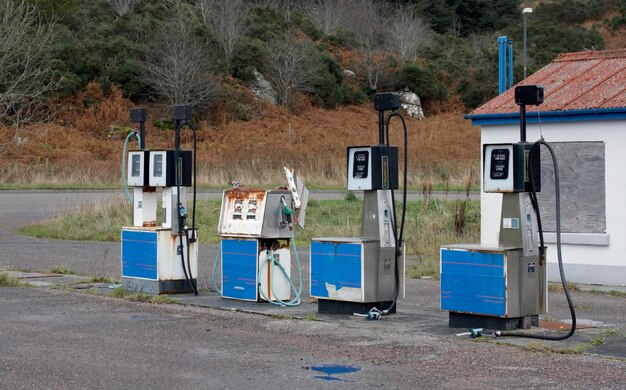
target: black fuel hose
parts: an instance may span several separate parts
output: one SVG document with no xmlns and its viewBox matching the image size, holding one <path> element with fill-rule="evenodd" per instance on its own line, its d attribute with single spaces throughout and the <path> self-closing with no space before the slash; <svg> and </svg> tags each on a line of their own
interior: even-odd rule
<svg viewBox="0 0 626 390">
<path fill-rule="evenodd" d="M 191 242 L 195 242 L 198 238 L 195 236 L 196 224 L 196 209 L 197 187 L 196 183 L 197 181 L 197 141 L 196 128 L 191 124 L 187 122 L 181 124 L 180 129 L 187 127 L 192 130 L 193 140 L 193 181 L 192 214 L 192 235 Z"/>
<path fill-rule="evenodd" d="M 387 308 L 381 311 L 380 315 L 387 315 L 396 305 L 399 293 L 400 286 L 399 265 L 399 253 L 403 240 L 406 213 L 407 187 L 408 147 L 408 132 L 405 120 L 400 113 L 393 111 L 388 117 L 386 123 L 386 139 L 387 155 L 389 155 L 390 145 L 390 124 L 392 117 L 398 117 L 402 121 L 404 136 L 404 148 L 403 185 L 403 191 L 402 214 L 399 232 L 398 235 L 398 228 L 396 222 L 397 218 L 395 199 L 395 192 L 391 184 L 392 212 L 392 216 L 391 224 L 394 235 L 395 244 L 394 263 L 394 290 L 392 302 Z"/>
<path fill-rule="evenodd" d="M 575 333 L 576 327 L 576 317 L 574 305 L 570 294 L 565 275 L 563 266 L 561 244 L 561 227 L 560 204 L 560 182 L 558 164 L 554 150 L 543 138 L 534 143 L 529 153 L 529 171 L 531 186 L 531 200 L 537 216 L 540 239 L 540 256 L 544 255 L 543 251 L 545 251 L 543 233 L 540 223 L 539 209 L 537 199 L 536 189 L 534 181 L 534 175 L 532 170 L 533 164 L 531 163 L 533 154 L 539 150 L 540 145 L 544 145 L 549 150 L 553 164 L 555 175 L 554 183 L 555 187 L 556 221 L 557 255 L 560 276 L 564 291 L 568 304 L 570 310 L 572 323 L 569 332 L 564 335 L 557 336 L 530 334 L 515 332 L 506 332 L 499 331 L 495 332 L 496 336 L 501 337 L 518 337 L 547 340 L 556 341 L 564 340 L 570 337 Z"/>
<path fill-rule="evenodd" d="M 193 132 L 193 143 L 194 164 L 193 169 L 194 173 L 193 192 L 193 222 L 192 233 L 193 239 L 195 242 L 195 219 L 196 197 L 196 184 L 195 179 L 196 165 L 195 167 L 197 146 L 195 128 L 186 122 L 176 127 L 175 142 L 175 151 L 174 149 L 176 173 L 175 171 L 177 194 L 177 212 L 181 262 L 185 279 L 187 283 L 195 295 L 198 295 L 197 287 L 193 280 L 193 276 L 191 272 L 190 255 L 190 239 L 188 234 L 188 230 L 184 230 L 184 219 L 182 213 L 182 205 L 180 199 L 180 185 L 181 179 L 178 174 L 182 171 L 179 166 L 180 162 L 179 158 L 180 142 L 180 130 L 184 127 L 189 127 Z M 185 261 L 185 252 L 183 242 L 183 235 L 187 245 L 187 261 Z"/>
</svg>

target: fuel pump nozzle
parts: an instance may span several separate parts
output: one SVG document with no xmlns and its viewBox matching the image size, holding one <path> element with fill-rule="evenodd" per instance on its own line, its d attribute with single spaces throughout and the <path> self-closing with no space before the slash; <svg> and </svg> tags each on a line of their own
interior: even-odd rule
<svg viewBox="0 0 626 390">
<path fill-rule="evenodd" d="M 187 223 L 187 216 L 188 216 L 186 208 L 181 204 L 179 203 L 178 207 L 180 219 L 180 223 L 182 227 L 186 227 Z"/>
<path fill-rule="evenodd" d="M 283 206 L 281 210 L 282 219 L 282 223 L 288 225 L 289 229 L 293 231 L 293 221 L 292 214 L 293 214 L 292 210 L 287 203 L 283 195 L 280 199 Z"/>
</svg>

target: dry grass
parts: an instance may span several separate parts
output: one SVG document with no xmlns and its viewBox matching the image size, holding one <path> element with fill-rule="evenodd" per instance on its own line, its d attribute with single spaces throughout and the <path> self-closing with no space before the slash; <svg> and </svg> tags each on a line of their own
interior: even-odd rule
<svg viewBox="0 0 626 390">
<path fill-rule="evenodd" d="M 281 166 L 295 167 L 309 184 L 316 186 L 343 186 L 345 179 L 345 159 L 346 147 L 350 145 L 365 145 L 377 143 L 377 123 L 376 114 L 368 104 L 332 110 L 313 108 L 300 115 L 292 115 L 286 110 L 275 108 L 265 118 L 246 122 L 235 122 L 219 127 L 211 137 L 211 142 L 203 143 L 201 154 L 209 155 L 208 165 L 227 175 L 234 175 L 246 182 L 260 177 L 262 182 L 272 182 Z M 462 186 L 471 171 L 478 168 L 480 138 L 478 129 L 473 127 L 458 114 L 446 113 L 420 121 L 408 119 L 409 159 L 409 186 L 420 186 L 425 182 Z M 393 122 L 391 134 L 392 143 L 401 145 L 402 130 L 399 122 Z M 217 180 L 213 184 L 224 183 L 219 175 L 205 177 L 208 183 Z M 269 173 L 270 178 L 262 176 Z"/>
<path fill-rule="evenodd" d="M 36 224 L 23 227 L 19 229 L 19 233 L 32 236 L 56 239 L 88 240 L 99 241 L 119 241 L 120 226 L 132 226 L 132 207 L 121 197 L 103 201 L 98 203 L 81 205 L 68 213 Z"/>
<path fill-rule="evenodd" d="M 345 183 L 345 150 L 348 145 L 365 145 L 377 143 L 377 117 L 370 103 L 330 110 L 310 106 L 297 115 L 284 108 L 263 106 L 242 98 L 242 106 L 252 106 L 249 112 L 257 118 L 247 121 L 232 121 L 238 114 L 217 112 L 210 115 L 211 121 L 198 121 L 198 184 L 225 188 L 231 178 L 238 178 L 246 185 L 272 185 L 283 182 L 282 166 L 294 167 L 308 185 L 319 187 L 343 187 Z M 92 83 L 84 93 L 66 101 L 52 103 L 57 117 L 53 123 L 35 125 L 18 131 L 19 142 L 14 141 L 15 129 L 0 127 L 0 167 L 0 185 L 35 186 L 120 186 L 122 144 L 127 131 L 133 128 L 128 121 L 128 109 L 133 105 L 115 88 L 107 95 Z M 463 187 L 470 172 L 478 170 L 480 137 L 479 130 L 463 119 L 460 111 L 455 113 L 444 113 L 419 121 L 408 118 L 409 158 L 409 186 L 419 188 L 428 184 L 443 187 Z M 153 149 L 173 147 L 173 131 L 159 129 L 153 125 L 156 118 L 170 119 L 167 107 L 148 107 L 149 117 L 146 140 L 147 147 Z M 400 145 L 402 132 L 399 120 L 392 123 L 392 143 Z M 182 146 L 190 148 L 192 138 L 190 130 L 182 134 Z"/>
</svg>

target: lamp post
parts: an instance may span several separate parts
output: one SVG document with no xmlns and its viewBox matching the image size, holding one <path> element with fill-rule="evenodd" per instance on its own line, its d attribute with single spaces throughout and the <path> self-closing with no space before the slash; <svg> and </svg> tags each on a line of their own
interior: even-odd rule
<svg viewBox="0 0 626 390">
<path fill-rule="evenodd" d="M 525 79 L 527 75 L 527 25 L 528 15 L 532 13 L 533 12 L 532 8 L 524 8 L 522 12 L 523 16 L 523 24 L 524 22 L 523 31 L 523 79 Z"/>
</svg>

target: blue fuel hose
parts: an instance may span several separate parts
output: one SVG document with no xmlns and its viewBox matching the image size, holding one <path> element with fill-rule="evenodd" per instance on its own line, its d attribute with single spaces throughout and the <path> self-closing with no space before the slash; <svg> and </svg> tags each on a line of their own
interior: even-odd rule
<svg viewBox="0 0 626 390">
<path fill-rule="evenodd" d="M 301 297 L 303 281 L 301 265 L 296 247 L 294 234 L 292 233 L 291 239 L 291 244 L 294 249 L 294 253 L 299 281 L 299 286 L 297 289 L 292 279 L 288 276 L 284 267 L 276 259 L 271 251 L 264 264 L 270 263 L 270 280 L 274 280 L 273 275 L 274 266 L 278 267 L 289 282 L 291 290 L 295 293 L 294 298 L 289 301 L 284 301 L 276 299 L 275 301 L 269 299 L 260 288 L 260 283 L 258 284 L 260 293 L 263 299 L 270 303 L 284 307 L 291 307 L 299 305 L 301 301 Z M 220 243 L 214 263 L 211 278 L 211 283 L 212 287 L 221 298 L 223 295 L 222 291 L 217 287 L 216 280 L 216 275 L 221 253 L 221 245 Z M 260 280 L 263 266 L 261 266 L 257 275 L 257 279 Z M 270 287 L 273 295 L 276 296 L 273 284 Z"/>
<path fill-rule="evenodd" d="M 124 192 L 126 195 L 129 203 L 133 203 L 133 198 L 130 194 L 128 188 L 126 176 L 126 160 L 127 148 L 129 140 L 134 136 L 141 146 L 141 140 L 139 134 L 134 131 L 130 131 L 126 137 L 123 145 L 122 162 L 122 168 L 121 172 L 122 176 L 123 188 Z"/>
<path fill-rule="evenodd" d="M 268 250 L 268 257 L 264 263 L 266 266 L 269 262 L 270 270 L 270 286 L 268 286 L 274 296 L 274 300 L 269 299 L 261 288 L 261 284 L 260 281 L 262 276 L 262 272 L 264 268 L 261 264 L 257 276 L 259 292 L 263 299 L 272 304 L 283 307 L 291 307 L 298 306 L 301 302 L 301 297 L 303 281 L 301 266 L 296 246 L 294 233 L 292 231 L 291 240 L 291 244 L 294 249 L 295 259 L 299 281 L 299 286 L 297 289 L 291 277 L 290 278 L 285 269 L 275 257 L 273 251 Z M 294 298 L 288 301 L 283 301 L 278 298 L 274 290 L 274 285 L 272 282 L 274 279 L 274 270 L 275 266 L 279 268 L 284 277 L 288 280 L 291 290 L 294 294 Z"/>
</svg>

